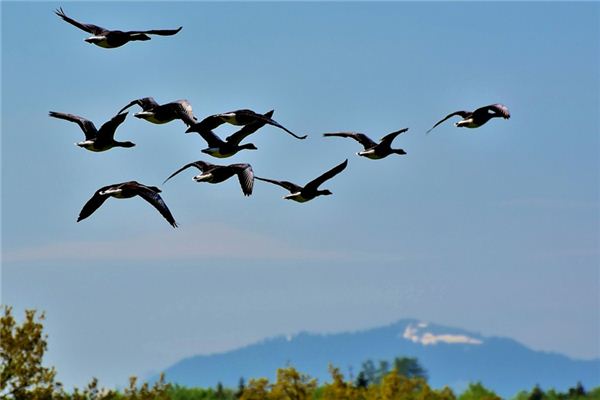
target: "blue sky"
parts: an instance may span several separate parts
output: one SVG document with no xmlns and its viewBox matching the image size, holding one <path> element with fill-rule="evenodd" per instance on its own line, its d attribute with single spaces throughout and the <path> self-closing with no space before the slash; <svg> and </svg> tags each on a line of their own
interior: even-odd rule
<svg viewBox="0 0 600 400">
<path fill-rule="evenodd" d="M 300 331 L 331 332 L 367 328 L 411 317 L 517 339 L 528 346 L 580 358 L 600 357 L 599 201 L 600 9 L 598 3 L 172 3 L 2 2 L 2 303 L 14 305 L 17 314 L 27 307 L 46 311 L 50 345 L 47 362 L 56 365 L 62 382 L 82 385 L 94 375 L 107 385 L 123 384 L 129 375 L 153 373 L 186 356 L 227 350 L 273 335 Z M 221 161 L 199 153 L 205 144 L 197 135 L 185 135 L 182 122 L 156 126 L 129 116 L 117 132 L 117 139 L 134 141 L 137 147 L 94 154 L 72 145 L 83 137 L 75 124 L 47 117 L 49 110 L 79 114 L 100 125 L 133 99 L 148 96 L 164 103 L 186 97 L 199 117 L 240 108 L 275 110 L 274 119 L 309 139 L 301 142 L 270 126 L 249 137 L 258 148 Z M 348 169 L 324 185 L 335 194 L 302 205 L 282 200 L 283 189 L 257 181 L 254 195 L 245 199 L 234 179 L 218 185 L 196 184 L 186 172 L 162 186 L 160 182 L 183 164 L 196 160 L 251 163 L 256 175 L 305 183 L 348 157 Z M 163 188 L 163 197 L 181 227 L 175 231 L 142 199 L 110 200 L 86 221 L 75 222 L 81 207 L 98 187 L 133 179 Z M 184 28 L 179 34 L 108 50 L 84 43 L 86 33 L 61 21 L 52 11 L 60 6 L 74 19 L 116 29 Z M 373 162 L 353 155 L 360 148 L 354 141 L 321 137 L 322 132 L 354 130 L 377 138 L 404 127 L 411 129 L 393 142 L 409 154 Z M 476 130 L 456 129 L 449 120 L 427 136 L 424 132 L 447 113 L 497 102 L 508 105 L 513 118 L 493 121 Z M 234 130 L 224 125 L 215 132 L 224 137 Z"/>
</svg>

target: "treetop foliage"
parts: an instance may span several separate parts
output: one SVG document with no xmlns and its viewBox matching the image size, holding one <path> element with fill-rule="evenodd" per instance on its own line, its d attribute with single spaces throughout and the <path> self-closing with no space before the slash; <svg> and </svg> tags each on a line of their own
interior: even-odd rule
<svg viewBox="0 0 600 400">
<path fill-rule="evenodd" d="M 415 358 L 399 357 L 392 362 L 380 361 L 378 366 L 371 360 L 365 361 L 357 377 L 346 379 L 337 367 L 329 366 L 331 381 L 318 385 L 318 381 L 290 366 L 277 370 L 276 380 L 272 383 L 266 378 L 251 379 L 247 382 L 241 377 L 237 389 L 227 388 L 220 383 L 214 388 L 189 388 L 166 383 L 164 375 L 152 385 L 146 383 L 138 384 L 137 378 L 131 376 L 128 387 L 121 391 L 100 388 L 97 379 L 93 378 L 84 389 L 76 388 L 70 392 L 64 390 L 63 385 L 56 380 L 56 370 L 52 367 L 45 367 L 42 363 L 47 346 L 47 338 L 43 333 L 44 314 L 37 315 L 33 310 L 26 311 L 24 320 L 19 324 L 14 320 L 11 307 L 4 307 L 0 320 L 0 400 L 302 400 L 500 400 L 499 396 L 479 382 L 471 383 L 467 389 L 457 397 L 450 388 L 434 389 L 427 384 L 427 373 Z M 545 392 L 537 385 L 532 390 L 519 392 L 512 400 L 600 400 L 600 387 L 587 391 L 580 382 L 565 393 L 549 390 Z"/>
</svg>

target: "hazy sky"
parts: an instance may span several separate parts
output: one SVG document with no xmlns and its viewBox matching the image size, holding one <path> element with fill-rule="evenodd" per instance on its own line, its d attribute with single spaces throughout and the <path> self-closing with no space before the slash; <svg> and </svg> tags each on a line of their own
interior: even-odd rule
<svg viewBox="0 0 600 400">
<path fill-rule="evenodd" d="M 158 371 L 183 357 L 231 349 L 269 336 L 303 331 L 330 332 L 369 328 L 410 317 L 516 339 L 530 347 L 581 358 L 600 357 L 599 209 L 600 9 L 599 3 L 168 3 L 2 2 L 2 303 L 13 305 L 18 316 L 28 307 L 46 311 L 49 342 L 48 363 L 56 366 L 63 383 L 82 385 L 95 375 L 106 385 L 123 384 L 129 375 Z M 84 137 L 76 124 L 47 117 L 49 110 L 78 114 L 100 125 L 132 100 L 149 95 L 162 103 L 186 97 L 199 117 L 240 108 L 275 111 L 274 118 L 308 139 L 302 142 L 271 126 L 248 138 L 259 148 L 221 161 L 200 153 L 205 144 L 198 135 L 186 135 L 181 121 L 157 126 L 133 117 L 134 108 L 117 133 L 117 139 L 134 141 L 137 147 L 94 154 L 72 145 Z M 349 168 L 323 186 L 335 194 L 303 204 L 282 200 L 284 189 L 257 181 L 253 196 L 245 199 L 235 179 L 218 185 L 196 184 L 188 170 L 162 186 L 160 182 L 183 164 L 200 159 L 218 163 L 251 162 L 257 175 L 303 184 L 347 158 Z M 128 180 L 159 186 L 180 227 L 173 230 L 152 207 L 140 199 L 109 200 L 87 220 L 75 223 L 81 207 L 99 187 Z M 61 5 L 69 16 L 85 22 L 122 30 L 184 27 L 179 34 L 108 50 L 85 43 L 86 33 L 60 20 L 52 11 Z M 409 154 L 373 161 L 355 156 L 360 147 L 355 141 L 320 136 L 324 132 L 354 129 L 377 138 L 404 127 L 411 129 L 393 142 Z M 450 120 L 426 136 L 425 131 L 447 113 L 499 102 L 509 106 L 511 120 L 494 120 L 476 130 L 454 128 Z M 235 129 L 225 125 L 215 132 L 225 137 Z"/>
</svg>

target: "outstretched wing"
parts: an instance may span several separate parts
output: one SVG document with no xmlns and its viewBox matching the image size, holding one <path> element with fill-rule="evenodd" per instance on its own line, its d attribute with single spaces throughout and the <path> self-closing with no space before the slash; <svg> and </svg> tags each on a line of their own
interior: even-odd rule
<svg viewBox="0 0 600 400">
<path fill-rule="evenodd" d="M 305 190 L 310 191 L 316 191 L 321 184 L 337 175 L 347 167 L 348 160 L 346 159 L 345 161 L 308 183 L 305 187 Z"/>
<path fill-rule="evenodd" d="M 258 120 L 256 121 L 244 126 L 239 130 L 226 138 L 226 141 L 232 144 L 238 145 L 242 140 L 259 129 L 263 127 L 267 122 L 263 120 Z M 262 115 L 267 118 L 271 118 L 275 110 L 271 110 L 268 112 Z"/>
<path fill-rule="evenodd" d="M 87 24 L 81 23 L 71 18 L 66 15 L 61 7 L 55 11 L 55 14 L 62 18 L 65 21 L 77 27 L 82 30 L 95 35 L 99 34 L 103 32 L 108 31 L 106 29 L 96 25 L 91 24 Z"/>
<path fill-rule="evenodd" d="M 197 133 L 208 143 L 206 144 L 210 147 L 220 147 L 223 143 L 222 139 L 217 136 L 212 130 L 201 130 Z"/>
<path fill-rule="evenodd" d="M 281 129 L 298 139 L 306 139 L 308 135 L 299 136 L 294 133 L 276 121 L 270 118 L 260 114 L 256 114 L 257 116 L 256 118 L 260 121 L 266 122 L 266 123 L 277 127 Z"/>
<path fill-rule="evenodd" d="M 155 30 L 135 31 L 129 31 L 125 33 L 132 34 L 152 34 L 164 36 L 169 36 L 177 34 L 182 28 L 183 27 L 178 27 L 180 28 L 169 30 Z"/>
<path fill-rule="evenodd" d="M 257 177 L 255 175 L 254 179 L 255 179 L 271 183 L 282 187 L 286 189 L 291 193 L 300 192 L 303 188 L 300 186 L 288 181 L 280 181 L 263 178 Z"/>
<path fill-rule="evenodd" d="M 510 119 L 510 113 L 507 107 L 503 105 L 498 103 L 499 104 L 494 104 L 479 108 L 472 113 L 477 117 L 482 114 L 487 114 L 491 111 L 492 113 L 496 114 L 497 117 L 501 117 L 505 119 Z"/>
<path fill-rule="evenodd" d="M 448 119 L 454 116 L 461 116 L 463 119 L 468 117 L 472 113 L 468 111 L 457 111 L 448 115 L 444 118 L 438 122 L 430 129 L 425 133 L 428 133 L 436 127 Z"/>
<path fill-rule="evenodd" d="M 200 133 L 203 131 L 210 131 L 223 124 L 225 122 L 217 115 L 212 115 L 207 117 L 201 121 L 193 124 L 186 130 L 186 133 L 195 132 Z"/>
<path fill-rule="evenodd" d="M 65 120 L 76 123 L 80 126 L 85 135 L 86 140 L 90 140 L 96 137 L 98 132 L 95 126 L 91 121 L 87 119 L 73 114 L 65 113 L 50 111 L 49 116 L 56 118 Z"/>
<path fill-rule="evenodd" d="M 409 129 L 407 128 L 403 128 L 403 129 L 390 133 L 386 135 L 380 139 L 380 144 L 381 144 L 385 146 L 391 146 L 392 141 L 400 134 L 404 133 Z"/>
<path fill-rule="evenodd" d="M 160 213 L 173 227 L 177 227 L 177 224 L 175 220 L 167 206 L 160 195 L 155 191 L 147 187 L 140 186 L 138 190 L 138 195 L 148 202 L 156 209 L 160 212 Z"/>
<path fill-rule="evenodd" d="M 159 104 L 151 97 L 145 97 L 147 98 L 136 99 L 132 101 L 126 106 L 119 110 L 117 114 L 121 113 L 125 110 L 134 105 L 138 105 L 145 111 L 149 110 L 155 107 L 159 106 Z"/>
<path fill-rule="evenodd" d="M 126 112 L 124 113 L 120 113 L 115 116 L 110 120 L 104 123 L 101 127 L 98 132 L 98 137 L 100 137 L 104 140 L 106 139 L 113 140 L 115 132 L 118 126 L 124 122 L 128 113 Z"/>
<path fill-rule="evenodd" d="M 115 185 L 110 185 L 101 188 L 97 190 L 94 194 L 85 204 L 79 214 L 77 221 L 78 222 L 88 217 L 92 214 L 108 199 L 109 195 L 101 195 L 100 193 L 114 186 Z"/>
<path fill-rule="evenodd" d="M 352 132 L 336 132 L 332 133 L 324 133 L 323 136 L 328 137 L 336 137 L 351 138 L 359 142 L 363 146 L 365 150 L 376 146 L 376 143 L 366 135 L 362 133 Z"/>
<path fill-rule="evenodd" d="M 228 166 L 231 168 L 235 168 L 238 179 L 244 195 L 249 196 L 252 194 L 254 181 L 254 177 L 253 170 L 250 164 L 245 163 L 241 164 L 232 164 Z"/>
<path fill-rule="evenodd" d="M 177 116 L 177 118 L 182 120 L 188 127 L 197 123 L 197 120 L 193 113 L 191 105 L 187 100 L 179 100 L 177 101 L 165 104 L 162 106 L 170 112 Z"/>
<path fill-rule="evenodd" d="M 196 167 L 198 169 L 203 172 L 207 169 L 214 165 L 203 161 L 196 161 L 187 164 L 182 167 L 169 176 L 163 183 L 163 184 L 176 175 L 181 172 L 188 168 L 192 167 Z"/>
</svg>

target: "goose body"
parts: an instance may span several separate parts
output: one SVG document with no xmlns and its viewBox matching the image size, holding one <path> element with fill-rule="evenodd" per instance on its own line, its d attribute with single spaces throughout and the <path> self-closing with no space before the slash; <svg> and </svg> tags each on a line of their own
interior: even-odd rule
<svg viewBox="0 0 600 400">
<path fill-rule="evenodd" d="M 198 129 L 198 127 L 192 126 L 185 133 L 198 132 L 207 143 L 209 147 L 200 151 L 217 158 L 226 158 L 231 156 L 244 149 L 252 150 L 256 150 L 257 148 L 254 144 L 250 143 L 240 145 L 240 142 L 249 135 L 255 132 L 266 124 L 266 122 L 262 120 L 257 120 L 246 125 L 236 132 L 228 137 L 224 141 L 220 138 L 211 130 Z M 271 118 L 274 112 L 274 109 L 262 115 L 266 118 Z"/>
<path fill-rule="evenodd" d="M 303 203 L 307 202 L 311 200 L 320 195 L 328 195 L 332 194 L 330 191 L 326 190 L 322 191 L 319 191 L 315 196 L 309 195 L 311 196 L 307 196 L 303 195 L 302 191 L 300 191 L 294 192 L 288 195 L 283 196 L 283 199 L 297 201 L 295 202 Z"/>
<path fill-rule="evenodd" d="M 357 155 L 365 157 L 371 159 L 375 160 L 385 158 L 388 154 L 384 155 L 378 154 L 376 150 L 371 148 L 371 149 L 360 151 L 356 153 Z"/>
<path fill-rule="evenodd" d="M 153 186 L 148 186 L 141 184 L 136 181 L 129 181 L 127 182 L 119 183 L 103 187 L 97 190 L 94 194 L 86 203 L 83 207 L 78 217 L 77 222 L 87 218 L 97 210 L 110 196 L 118 199 L 125 199 L 139 196 L 152 205 L 174 228 L 178 226 L 167 206 L 159 194 L 162 191 L 158 188 Z"/>
<path fill-rule="evenodd" d="M 338 137 L 351 138 L 359 142 L 363 147 L 365 149 L 355 154 L 374 160 L 382 159 L 391 154 L 403 155 L 407 153 L 402 149 L 392 149 L 391 146 L 392 141 L 400 134 L 406 132 L 409 128 L 405 128 L 391 133 L 381 138 L 379 143 L 375 142 L 366 135 L 362 133 L 350 132 L 344 132 L 326 133 L 322 136 L 329 137 Z"/>
<path fill-rule="evenodd" d="M 156 30 L 134 31 L 130 31 L 110 30 L 96 25 L 83 23 L 77 21 L 67 16 L 61 7 L 54 12 L 59 17 L 70 24 L 93 35 L 85 39 L 85 41 L 103 48 L 117 48 L 131 41 L 146 41 L 151 39 L 150 35 L 154 35 L 169 36 L 174 35 L 180 31 L 182 27 L 170 30 Z"/>
<path fill-rule="evenodd" d="M 120 113 L 132 106 L 137 105 L 141 107 L 142 111 L 134 114 L 135 117 L 146 120 L 149 122 L 156 124 L 162 124 L 170 122 L 176 119 L 180 119 L 188 126 L 195 124 L 197 120 L 193 113 L 191 104 L 187 100 L 182 99 L 160 105 L 151 97 L 146 97 L 131 101 L 128 105 L 122 108 L 119 112 Z"/>
<path fill-rule="evenodd" d="M 115 132 L 119 125 L 125 120 L 127 113 L 118 114 L 110 120 L 103 124 L 98 131 L 92 121 L 85 118 L 72 114 L 50 111 L 48 116 L 73 122 L 78 124 L 85 135 L 85 140 L 75 144 L 78 146 L 94 152 L 100 152 L 109 150 L 115 147 L 123 147 L 128 148 L 136 145 L 130 141 L 123 142 L 115 141 L 114 136 Z"/>
<path fill-rule="evenodd" d="M 245 126 L 257 122 L 261 122 L 280 128 L 288 133 L 298 139 L 304 139 L 308 136 L 299 136 L 294 133 L 276 121 L 271 118 L 248 109 L 241 109 L 224 113 L 211 115 L 193 126 L 195 132 L 209 131 L 225 123 L 227 123 L 238 126 Z"/>
<path fill-rule="evenodd" d="M 254 178 L 256 179 L 274 184 L 283 187 L 291 193 L 283 197 L 284 199 L 291 200 L 302 203 L 309 201 L 321 195 L 330 195 L 333 193 L 326 189 L 320 191 L 319 186 L 344 170 L 347 166 L 348 160 L 346 160 L 308 183 L 303 187 L 288 181 L 281 181 L 257 177 Z"/>
<path fill-rule="evenodd" d="M 210 147 L 200 151 L 204 153 L 212 156 L 216 158 L 227 158 L 232 156 L 236 154 L 240 151 L 245 149 L 250 150 L 257 150 L 257 147 L 251 143 L 237 146 L 225 146 L 227 145 L 216 147 Z"/>
<path fill-rule="evenodd" d="M 449 114 L 441 120 L 436 123 L 432 128 L 427 131 L 427 134 L 436 127 L 448 119 L 455 116 L 459 116 L 463 119 L 453 124 L 457 127 L 477 128 L 483 125 L 493 118 L 497 118 L 510 119 L 510 113 L 508 109 L 505 105 L 497 103 L 479 108 L 474 111 L 457 111 Z"/>
<path fill-rule="evenodd" d="M 250 164 L 243 164 L 217 165 L 202 161 L 197 161 L 186 164 L 169 176 L 163 183 L 165 183 L 171 178 L 188 168 L 194 167 L 202 172 L 192 178 L 197 182 L 205 182 L 215 184 L 223 182 L 235 175 L 237 175 L 241 189 L 245 196 L 249 196 L 252 194 L 254 181 L 254 176 L 252 168 Z"/>
</svg>

